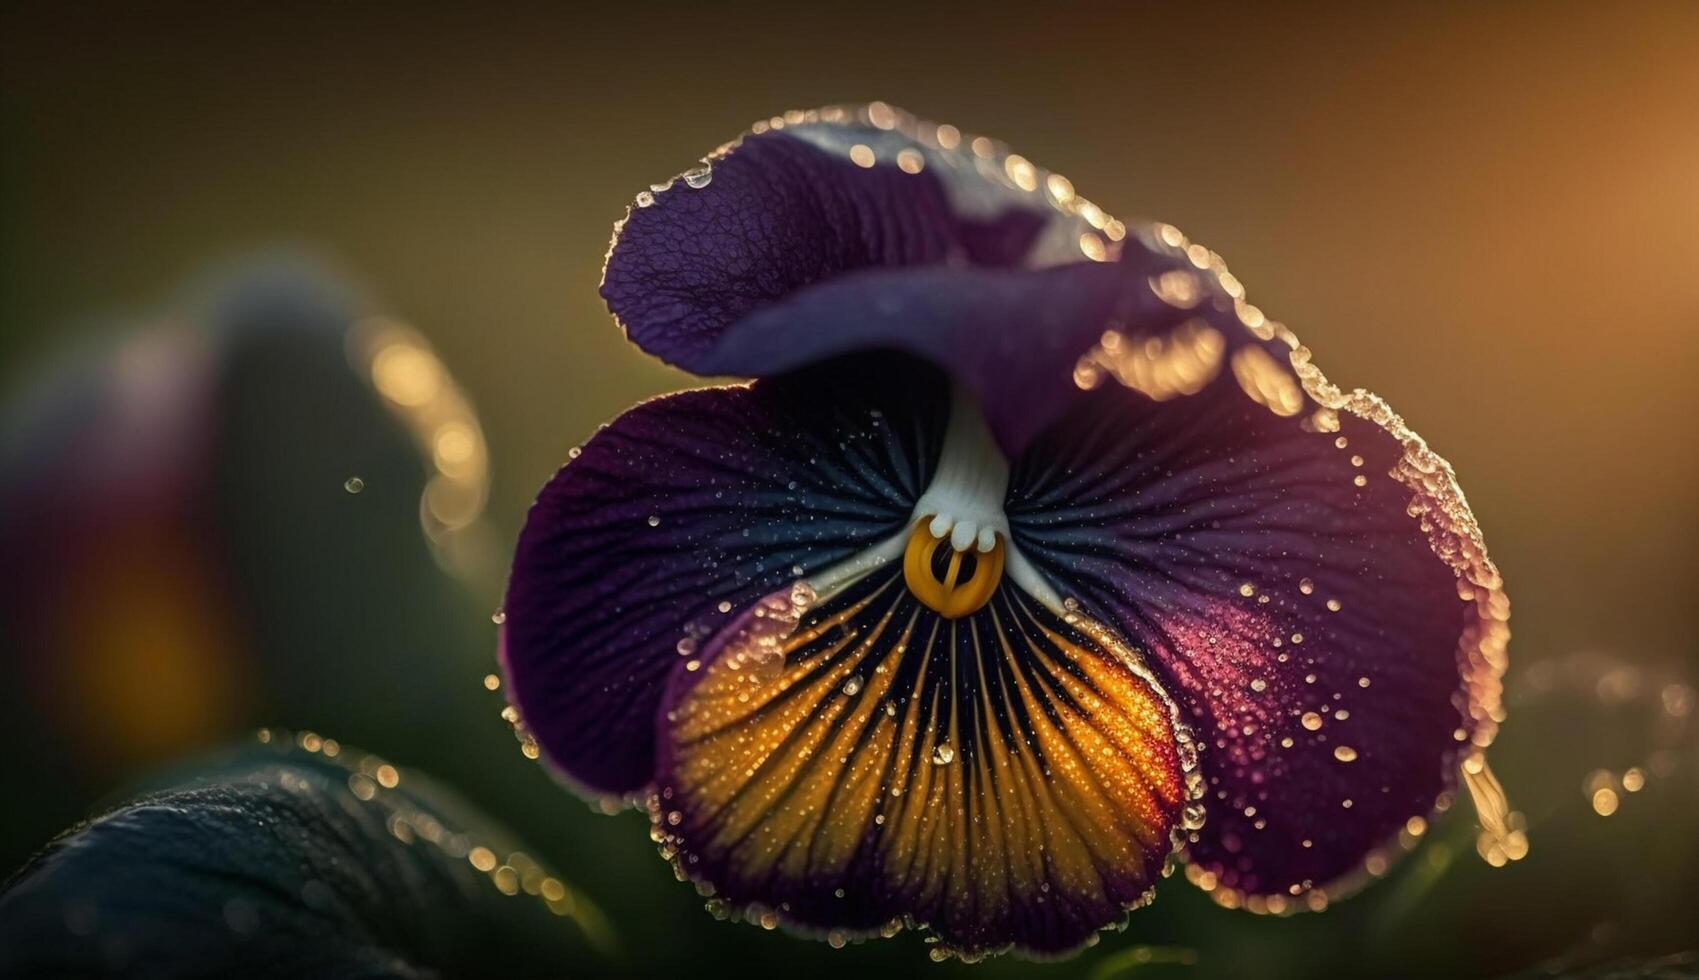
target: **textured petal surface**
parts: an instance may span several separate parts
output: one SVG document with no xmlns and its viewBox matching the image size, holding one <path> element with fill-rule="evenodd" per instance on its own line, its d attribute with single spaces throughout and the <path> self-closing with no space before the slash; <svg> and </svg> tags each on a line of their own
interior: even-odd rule
<svg viewBox="0 0 1699 980">
<path fill-rule="evenodd" d="M 337 757 L 299 750 L 280 735 L 111 811 L 56 840 L 9 881 L 0 897 L 0 973 L 8 977 L 299 977 L 554 976 L 562 962 L 586 962 L 605 939 L 599 915 L 465 802 L 414 774 L 313 737 L 307 744 Z M 570 916 L 586 929 L 575 929 L 555 916 Z"/>
<path fill-rule="evenodd" d="M 1128 227 L 1077 195 L 1068 181 L 995 144 L 878 105 L 800 113 L 765 124 L 657 193 L 645 192 L 617 230 L 601 291 L 630 336 L 643 350 L 700 375 L 766 376 L 851 350 L 894 347 L 937 362 L 980 394 L 997 441 L 1013 456 L 1075 396 L 1074 370 L 1106 333 L 1161 338 L 1192 315 L 1206 315 L 1219 323 L 1213 339 L 1226 349 L 1267 342 L 1243 328 L 1230 289 L 1196 273 L 1219 264 L 1207 250 L 1192 248 L 1169 226 Z M 1211 353 L 1211 372 L 1224 351 Z"/>
<path fill-rule="evenodd" d="M 839 363 L 750 386 L 686 392 L 640 405 L 597 434 L 542 492 L 520 537 L 505 608 L 504 659 L 518 707 L 550 760 L 570 778 L 593 792 L 624 793 L 646 787 L 653 777 L 654 716 L 665 678 L 699 642 L 757 599 L 800 576 L 831 566 L 902 530 L 935 462 L 948 404 L 948 385 L 935 371 L 884 358 L 876 365 Z"/>
<path fill-rule="evenodd" d="M 661 773 L 653 813 L 665 853 L 686 873 L 755 920 L 775 919 L 841 939 L 891 928 L 906 918 L 935 931 L 945 948 L 969 957 L 1010 947 L 1038 954 L 1072 951 L 1142 898 L 1160 874 L 1185 802 L 1184 733 L 1176 731 L 1176 710 L 1134 658 L 1093 624 L 1068 622 L 1006 584 L 982 611 L 948 622 L 918 603 L 895 569 L 873 573 L 816 605 L 806 588 L 764 599 L 674 679 L 662 723 Z"/>
<path fill-rule="evenodd" d="M 1161 403 L 1110 385 L 1043 436 L 1016 468 L 1009 498 L 1015 542 L 1061 591 L 1120 629 L 1158 664 L 1197 732 L 1207 782 L 1207 823 L 1190 847 L 1192 878 L 1233 901 L 1252 896 L 1276 911 L 1301 894 L 1312 908 L 1325 901 L 1326 888 L 1386 865 L 1380 849 L 1416 818 L 1425 818 L 1450 785 L 1471 736 L 1490 737 L 1497 674 L 1481 657 L 1483 635 L 1502 629 L 1502 596 L 1458 577 L 1463 563 L 1437 526 L 1440 498 L 1436 467 L 1425 486 L 1408 469 L 1413 453 L 1393 430 L 1350 410 L 1284 418 L 1247 394 L 1255 385 L 1224 376 L 1196 395 Z"/>
</svg>

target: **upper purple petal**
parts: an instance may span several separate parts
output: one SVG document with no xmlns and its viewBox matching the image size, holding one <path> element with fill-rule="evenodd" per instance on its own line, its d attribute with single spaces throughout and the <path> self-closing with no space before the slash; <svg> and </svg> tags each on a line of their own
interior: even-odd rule
<svg viewBox="0 0 1699 980">
<path fill-rule="evenodd" d="M 1277 909 L 1302 894 L 1311 907 L 1386 861 L 1379 849 L 1428 816 L 1453 784 L 1460 758 L 1493 735 L 1507 608 L 1449 471 L 1372 396 L 1341 396 L 1318 378 L 1316 393 L 1338 406 L 1303 418 L 1283 417 L 1244 394 L 1255 379 L 1222 376 L 1196 394 L 1161 403 L 1109 384 L 1037 441 L 1013 474 L 1009 514 L 1017 545 L 1061 590 L 1116 626 L 1162 667 L 1170 689 L 1191 714 L 1207 780 L 1205 825 L 1189 847 L 1192 878 L 1232 899 L 1253 898 Z"/>
<path fill-rule="evenodd" d="M 1186 244 L 1169 226 L 1127 227 L 1075 193 L 1069 182 L 986 139 L 971 139 L 876 103 L 860 109 L 827 109 L 766 122 L 666 188 L 642 194 L 619 227 L 605 269 L 602 294 L 632 340 L 649 353 L 700 375 L 766 376 L 858 348 L 900 349 L 941 365 L 979 394 L 998 442 L 1013 457 L 1074 399 L 1074 370 L 1108 329 L 1132 337 L 1162 335 L 1191 315 L 1214 320 L 1227 347 L 1270 342 L 1239 323 L 1243 312 L 1212 254 Z M 1164 272 L 1195 278 L 1179 293 L 1161 284 Z"/>
<path fill-rule="evenodd" d="M 875 374 L 860 365 L 840 363 L 745 387 L 706 389 L 664 397 L 636 407 L 597 434 L 542 491 L 519 538 L 505 608 L 503 659 L 522 716 L 551 761 L 579 785 L 598 792 L 625 793 L 647 786 L 653 776 L 655 713 L 668 672 L 685 662 L 694 645 L 763 595 L 893 535 L 904 526 L 935 462 L 947 404 L 947 388 L 936 373 L 920 365 L 884 360 Z"/>
</svg>

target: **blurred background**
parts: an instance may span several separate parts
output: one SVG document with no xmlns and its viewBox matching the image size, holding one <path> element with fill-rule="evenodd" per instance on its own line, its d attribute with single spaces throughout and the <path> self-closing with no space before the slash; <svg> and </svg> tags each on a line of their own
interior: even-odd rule
<svg viewBox="0 0 1699 980">
<path fill-rule="evenodd" d="M 1508 721 L 1492 757 L 1533 843 L 1526 859 L 1495 869 L 1476 854 L 1474 812 L 1459 804 L 1384 882 L 1322 914 L 1280 920 L 1219 908 L 1177 875 L 1123 932 L 1066 964 L 926 965 L 937 973 L 990 976 L 1493 975 L 1574 968 L 1699 946 L 1690 903 L 1699 886 L 1699 764 L 1691 722 L 1699 644 L 1699 4 L 1318 5 L 1092 4 L 1061 8 L 855 4 L 441 7 L 370 4 L 8 4 L 0 16 L 0 428 L 1 623 L 0 862 L 8 871 L 59 830 L 157 768 L 266 724 L 316 731 L 434 773 L 503 820 L 608 914 L 622 957 L 560 966 L 563 973 L 789 969 L 824 977 L 921 968 L 926 950 L 913 935 L 840 950 L 710 918 L 653 852 L 642 815 L 602 816 L 557 787 L 511 736 L 490 674 L 505 558 L 532 496 L 577 443 L 635 400 L 688 383 L 626 345 L 595 293 L 611 227 L 631 198 L 763 118 L 790 108 L 876 98 L 1007 141 L 1122 217 L 1168 220 L 1224 255 L 1259 305 L 1297 330 L 1335 381 L 1380 392 L 1458 470 L 1514 601 Z"/>
</svg>

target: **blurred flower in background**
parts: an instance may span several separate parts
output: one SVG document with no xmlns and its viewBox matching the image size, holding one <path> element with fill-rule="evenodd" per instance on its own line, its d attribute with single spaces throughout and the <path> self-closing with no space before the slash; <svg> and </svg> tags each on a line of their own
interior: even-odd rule
<svg viewBox="0 0 1699 980">
<path fill-rule="evenodd" d="M 0 596 L 4 627 L 6 744 L 32 747 L 4 770 L 3 795 L 39 801 L 0 817 L 0 852 L 11 862 L 76 816 L 120 776 L 264 723 L 316 726 L 368 745 L 399 749 L 439 732 L 437 716 L 442 691 L 473 684 L 488 662 L 486 633 L 494 547 L 481 516 L 488 491 L 487 449 L 470 404 L 423 337 L 305 256 L 276 254 L 246 259 L 210 274 L 168 313 L 119 326 L 40 370 L 0 413 L 0 559 L 10 583 Z"/>
</svg>

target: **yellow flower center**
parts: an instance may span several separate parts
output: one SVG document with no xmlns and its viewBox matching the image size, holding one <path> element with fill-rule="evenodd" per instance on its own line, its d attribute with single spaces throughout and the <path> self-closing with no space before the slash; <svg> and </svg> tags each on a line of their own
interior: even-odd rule
<svg viewBox="0 0 1699 980">
<path fill-rule="evenodd" d="M 915 524 L 906 546 L 904 557 L 904 573 L 907 586 L 917 599 L 947 619 L 958 619 L 979 610 L 989 602 L 1002 578 L 1005 562 L 1005 541 L 1000 533 L 989 551 L 957 550 L 949 546 L 949 535 L 935 536 L 929 528 L 932 515 L 923 515 Z"/>
</svg>

